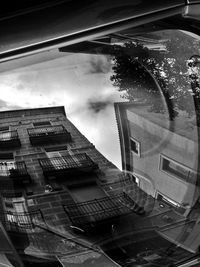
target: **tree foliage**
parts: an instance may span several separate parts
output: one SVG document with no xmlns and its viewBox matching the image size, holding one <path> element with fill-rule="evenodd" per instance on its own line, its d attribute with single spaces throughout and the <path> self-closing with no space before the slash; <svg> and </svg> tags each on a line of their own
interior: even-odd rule
<svg viewBox="0 0 200 267">
<path fill-rule="evenodd" d="M 199 54 L 199 43 L 196 39 L 185 33 L 178 31 L 168 31 L 159 36 L 163 39 L 165 39 L 166 48 L 164 52 L 163 51 L 151 50 L 137 42 L 126 42 L 123 47 L 121 46 L 114 46 L 113 51 L 114 59 L 113 74 L 110 79 L 122 94 L 122 97 L 130 101 L 136 100 L 140 100 L 144 101 L 150 105 L 152 111 L 161 113 L 166 111 L 166 107 L 162 100 L 164 99 L 168 109 L 170 117 L 173 121 L 174 118 L 181 110 L 186 112 L 190 116 L 195 112 L 193 98 L 199 98 L 200 92 L 198 77 L 198 70 L 191 75 L 191 69 L 189 68 L 187 63 L 191 56 L 195 54 Z"/>
</svg>

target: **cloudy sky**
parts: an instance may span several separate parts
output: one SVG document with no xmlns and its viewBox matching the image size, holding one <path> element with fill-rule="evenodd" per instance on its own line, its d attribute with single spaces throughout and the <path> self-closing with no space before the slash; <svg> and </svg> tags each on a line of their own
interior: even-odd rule
<svg viewBox="0 0 200 267">
<path fill-rule="evenodd" d="M 0 88 L 1 92 L 0 101 L 0 111 L 5 110 L 24 108 L 34 108 L 50 106 L 64 105 L 68 117 L 75 125 L 108 159 L 121 168 L 121 160 L 120 155 L 119 140 L 116 122 L 113 103 L 122 101 L 120 95 L 110 82 L 110 77 L 112 73 L 111 61 L 106 56 L 100 55 L 78 54 L 72 54 L 66 53 L 64 57 L 18 69 L 11 72 L 5 72 L 0 74 Z"/>
</svg>

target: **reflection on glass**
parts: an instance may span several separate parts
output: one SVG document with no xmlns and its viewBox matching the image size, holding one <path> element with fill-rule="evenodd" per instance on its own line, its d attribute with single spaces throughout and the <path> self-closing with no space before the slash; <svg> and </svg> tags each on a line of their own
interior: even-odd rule
<svg viewBox="0 0 200 267">
<path fill-rule="evenodd" d="M 199 109 L 199 64 L 194 55 L 198 55 L 199 40 L 185 32 L 177 31 L 169 31 L 157 32 L 135 36 L 132 29 L 86 42 L 60 48 L 58 58 L 43 62 L 42 53 L 40 62 L 34 63 L 32 56 L 28 65 L 9 72 L 2 72 L 0 77 L 1 85 L 6 93 L 2 95 L 0 118 L 0 168 L 1 220 L 4 236 L 12 244 L 18 263 L 2 249 L 3 255 L 13 262 L 13 266 L 54 266 L 119 266 L 174 266 L 184 264 L 198 256 L 200 240 L 199 231 L 199 153 L 198 149 Z M 25 58 L 24 65 L 28 64 Z"/>
</svg>

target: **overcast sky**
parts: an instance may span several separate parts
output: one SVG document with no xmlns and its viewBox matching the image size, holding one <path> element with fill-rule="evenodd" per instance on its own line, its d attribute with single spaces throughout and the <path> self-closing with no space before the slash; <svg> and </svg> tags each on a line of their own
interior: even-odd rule
<svg viewBox="0 0 200 267">
<path fill-rule="evenodd" d="M 121 161 L 119 144 L 119 140 L 116 122 L 113 103 L 118 102 L 123 100 L 115 87 L 111 84 L 110 79 L 112 72 L 111 62 L 106 56 L 100 55 L 78 54 L 68 54 L 64 57 L 22 68 L 15 71 L 0 74 L 0 88 L 1 92 L 0 101 L 0 111 L 6 110 L 24 108 L 36 108 L 50 106 L 64 105 L 68 117 L 75 125 L 96 147 L 101 152 L 116 165 L 121 168 Z"/>
</svg>

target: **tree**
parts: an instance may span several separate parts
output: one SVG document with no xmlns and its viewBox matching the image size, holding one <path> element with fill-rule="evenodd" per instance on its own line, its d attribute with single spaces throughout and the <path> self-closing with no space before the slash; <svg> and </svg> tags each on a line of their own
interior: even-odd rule
<svg viewBox="0 0 200 267">
<path fill-rule="evenodd" d="M 151 50 L 136 42 L 126 42 L 123 47 L 114 45 L 113 50 L 114 59 L 113 74 L 111 77 L 112 84 L 122 93 L 122 97 L 130 101 L 139 99 L 149 104 L 151 111 L 161 113 L 167 111 L 161 100 L 163 98 L 165 99 L 169 114 L 170 119 L 173 120 L 181 110 L 186 112 L 190 116 L 195 112 L 194 105 L 191 105 L 192 97 L 199 98 L 199 85 L 197 75 L 195 79 L 191 77 L 187 63 L 190 57 L 194 54 L 198 54 L 198 50 L 199 42 L 191 36 L 179 31 L 166 31 L 159 36 L 167 40 L 165 52 Z"/>
</svg>

